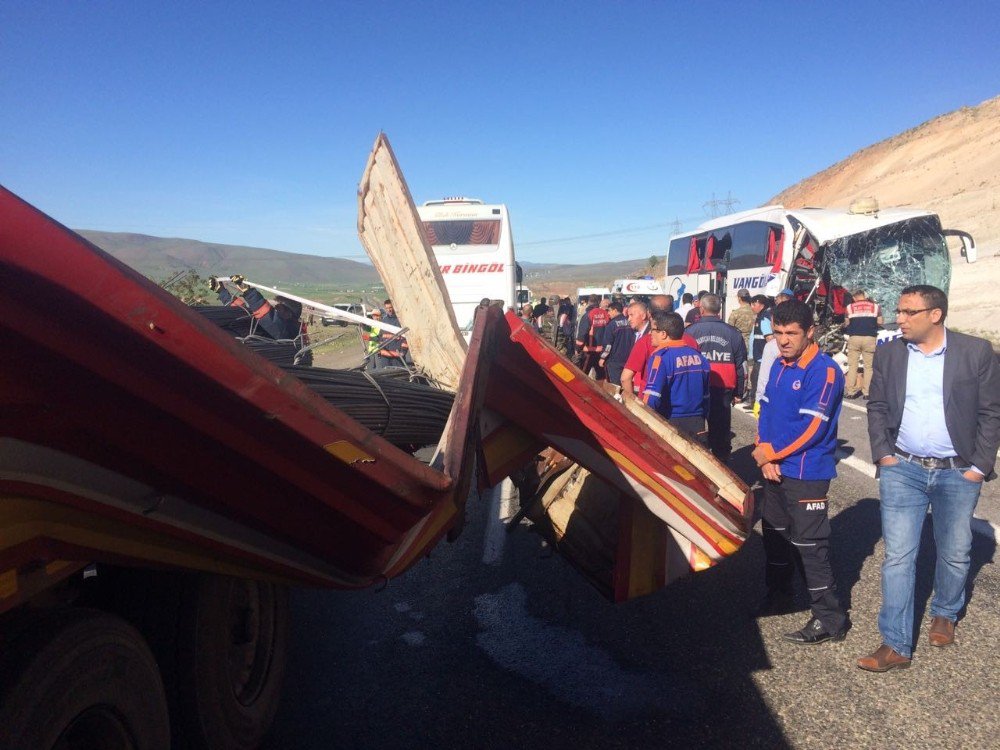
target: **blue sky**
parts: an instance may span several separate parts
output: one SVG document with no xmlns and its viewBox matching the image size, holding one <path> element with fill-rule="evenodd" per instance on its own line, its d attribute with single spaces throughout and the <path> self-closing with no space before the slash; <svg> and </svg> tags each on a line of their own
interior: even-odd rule
<svg viewBox="0 0 1000 750">
<path fill-rule="evenodd" d="M 7 0 L 0 4 L 0 183 L 70 227 L 181 237 L 359 259 L 364 254 L 356 235 L 356 189 L 372 142 L 381 129 L 389 136 L 416 202 L 458 194 L 509 204 L 519 259 L 538 262 L 595 262 L 662 255 L 675 218 L 689 229 L 705 218 L 704 202 L 732 195 L 738 210 L 761 204 L 777 192 L 865 146 L 949 111 L 1000 95 L 1000 11 L 996 3 L 744 3 L 208 2 L 54 2 Z"/>
</svg>

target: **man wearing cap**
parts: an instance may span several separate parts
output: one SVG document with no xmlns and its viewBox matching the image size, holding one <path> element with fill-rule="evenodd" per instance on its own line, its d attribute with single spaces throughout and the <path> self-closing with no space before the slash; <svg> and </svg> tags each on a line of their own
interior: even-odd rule
<svg viewBox="0 0 1000 750">
<path fill-rule="evenodd" d="M 749 406 L 753 407 L 758 384 L 761 362 L 765 346 L 773 337 L 772 324 L 771 320 L 772 314 L 770 299 L 762 294 L 751 297 L 750 306 L 755 315 L 755 320 L 752 328 L 748 353 L 751 362 L 750 383 L 748 394 L 749 398 Z"/>
</svg>

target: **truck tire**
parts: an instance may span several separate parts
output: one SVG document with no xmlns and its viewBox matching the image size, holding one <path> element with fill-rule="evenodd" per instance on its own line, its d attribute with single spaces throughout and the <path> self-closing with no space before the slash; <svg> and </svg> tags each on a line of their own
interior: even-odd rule
<svg viewBox="0 0 1000 750">
<path fill-rule="evenodd" d="M 0 653 L 0 747 L 12 750 L 70 750 L 77 747 L 98 750 L 170 750 L 170 725 L 163 685 L 153 656 L 139 633 L 124 620 L 106 613 L 85 609 L 65 609 L 28 615 L 13 634 L 14 623 L 4 632 Z"/>
<path fill-rule="evenodd" d="M 248 750 L 262 743 L 277 710 L 285 669 L 288 632 L 288 597 L 286 588 L 270 583 L 202 574 L 185 587 L 180 608 L 172 708 L 175 736 L 180 747 L 196 750 Z"/>
</svg>

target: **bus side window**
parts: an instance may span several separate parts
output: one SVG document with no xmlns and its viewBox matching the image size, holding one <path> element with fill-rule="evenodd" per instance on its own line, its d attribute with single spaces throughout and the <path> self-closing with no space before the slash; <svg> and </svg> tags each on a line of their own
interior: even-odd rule
<svg viewBox="0 0 1000 750">
<path fill-rule="evenodd" d="M 666 273 L 668 277 L 684 275 L 687 273 L 688 256 L 690 239 L 687 237 L 683 237 L 672 240 L 669 246 Z"/>
<path fill-rule="evenodd" d="M 768 231 L 771 225 L 765 222 L 749 222 L 738 224 L 735 228 L 730 255 L 729 271 L 762 267 L 767 265 L 766 259 L 768 244 Z"/>
</svg>

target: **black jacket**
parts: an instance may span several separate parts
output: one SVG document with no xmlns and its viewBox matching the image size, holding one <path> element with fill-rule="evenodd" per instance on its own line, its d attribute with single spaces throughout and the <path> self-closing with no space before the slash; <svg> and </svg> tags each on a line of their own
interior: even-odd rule
<svg viewBox="0 0 1000 750">
<path fill-rule="evenodd" d="M 993 471 L 1000 442 L 1000 366 L 989 342 L 980 338 L 948 330 L 943 375 L 944 402 L 946 427 L 957 455 L 963 460 L 983 471 L 989 480 L 997 476 Z M 874 356 L 873 373 L 868 404 L 868 426 L 873 462 L 895 453 L 895 440 L 903 416 L 909 351 L 903 339 L 896 339 L 877 348 Z"/>
</svg>

